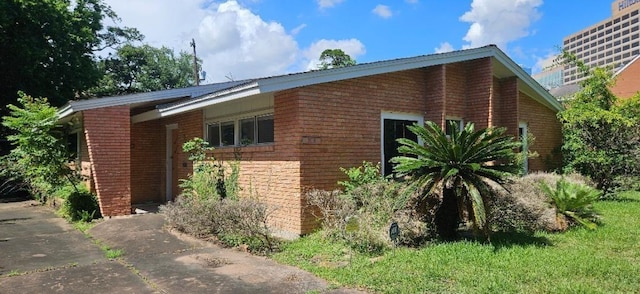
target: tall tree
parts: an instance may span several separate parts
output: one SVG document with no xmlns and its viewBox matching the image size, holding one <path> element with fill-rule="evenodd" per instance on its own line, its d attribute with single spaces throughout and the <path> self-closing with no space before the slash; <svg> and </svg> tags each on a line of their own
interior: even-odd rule
<svg viewBox="0 0 640 294">
<path fill-rule="evenodd" d="M 628 178 L 635 182 L 640 176 L 640 122 L 640 95 L 621 101 L 611 92 L 610 88 L 615 82 L 610 71 L 600 68 L 591 69 L 572 55 L 565 52 L 563 56 L 567 62 L 575 63 L 580 71 L 588 77 L 579 84 L 583 87 L 568 103 L 568 108 L 557 115 L 563 124 L 562 128 L 564 140 L 562 148 L 565 162 L 565 171 L 570 172 L 574 171 L 589 176 L 596 184 L 597 188 L 603 191 L 605 196 L 611 196 L 617 186 Z"/>
<path fill-rule="evenodd" d="M 195 85 L 195 78 L 193 72 L 193 55 L 183 52 L 176 56 L 173 50 L 165 47 L 157 48 L 147 45 L 137 47 L 127 44 L 117 49 L 117 51 L 99 62 L 99 68 L 105 73 L 97 87 L 90 90 L 91 94 L 97 96 L 108 96 L 177 88 Z"/>
<path fill-rule="evenodd" d="M 118 22 L 117 15 L 101 0 L 2 0 L 0 4 L 0 74 L 0 98 L 3 115 L 8 111 L 3 107 L 16 102 L 18 90 L 36 97 L 47 97 L 53 106 L 61 106 L 70 99 L 77 98 L 85 90 L 94 86 L 101 77 L 101 73 L 96 63 L 96 52 L 107 47 L 112 47 L 127 40 L 142 40 L 142 35 L 135 29 L 104 26 L 104 21 L 109 19 Z"/>
<path fill-rule="evenodd" d="M 401 145 L 397 150 L 406 156 L 393 157 L 392 162 L 397 164 L 394 169 L 398 176 L 408 176 L 417 189 L 422 192 L 423 197 L 430 197 L 437 188 L 442 191 L 442 201 L 435 216 L 436 228 L 440 237 L 446 240 L 457 239 L 457 225 L 463 218 L 463 212 L 466 212 L 476 231 L 483 230 L 488 235 L 486 200 L 491 192 L 489 181 L 502 185 L 507 177 L 517 174 L 521 168 L 517 163 L 514 150 L 521 146 L 519 142 L 513 141 L 512 137 L 504 136 L 505 128 L 492 128 L 475 131 L 473 124 L 467 124 L 463 130 L 452 127 L 453 131 L 449 139 L 441 128 L 432 122 L 428 122 L 423 126 L 417 125 L 409 126 L 408 129 L 424 141 L 424 146 L 408 139 L 397 139 Z"/>
<path fill-rule="evenodd" d="M 319 58 L 321 64 L 317 67 L 321 70 L 356 65 L 356 60 L 352 59 L 350 55 L 346 54 L 343 50 L 339 49 L 325 49 L 321 54 Z"/>
</svg>

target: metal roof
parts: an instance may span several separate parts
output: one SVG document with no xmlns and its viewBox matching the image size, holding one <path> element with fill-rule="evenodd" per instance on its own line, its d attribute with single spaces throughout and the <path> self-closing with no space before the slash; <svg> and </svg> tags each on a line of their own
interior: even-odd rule
<svg viewBox="0 0 640 294">
<path fill-rule="evenodd" d="M 213 84 L 187 88 L 152 92 L 121 96 L 100 98 L 82 101 L 73 101 L 59 111 L 62 116 L 78 111 L 96 108 L 120 105 L 134 105 L 138 103 L 154 102 L 157 108 L 131 117 L 134 123 L 177 114 L 232 100 L 263 93 L 269 93 L 306 86 L 350 79 L 432 66 L 466 61 L 488 57 L 493 58 L 495 64 L 500 64 L 499 71 L 493 74 L 516 76 L 524 83 L 524 88 L 535 95 L 530 95 L 539 102 L 556 111 L 560 111 L 562 106 L 555 97 L 551 94 L 495 45 L 490 45 L 484 47 L 413 57 L 359 64 L 346 67 L 297 73 L 254 79 Z"/>
<path fill-rule="evenodd" d="M 241 84 L 248 82 L 246 79 L 241 81 L 233 81 L 181 88 L 139 93 L 126 95 L 94 98 L 86 100 L 81 100 L 71 101 L 59 109 L 58 113 L 60 118 L 62 118 L 76 112 L 81 111 L 99 108 L 126 105 L 130 105 L 134 106 L 149 103 L 153 103 L 157 104 L 166 103 L 172 100 L 188 97 L 195 97 L 225 89 L 234 87 Z"/>
</svg>

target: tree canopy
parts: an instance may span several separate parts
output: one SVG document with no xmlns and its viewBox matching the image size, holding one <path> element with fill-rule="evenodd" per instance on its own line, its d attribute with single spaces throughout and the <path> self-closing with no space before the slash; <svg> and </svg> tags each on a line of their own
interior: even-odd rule
<svg viewBox="0 0 640 294">
<path fill-rule="evenodd" d="M 356 60 L 352 59 L 350 55 L 346 54 L 343 50 L 339 49 L 325 49 L 321 54 L 319 58 L 320 62 L 319 69 L 323 70 L 326 69 L 342 67 L 356 65 Z"/>
<path fill-rule="evenodd" d="M 77 97 L 84 91 L 96 85 L 101 76 L 96 60 L 96 52 L 102 49 L 115 46 L 127 40 L 142 40 L 142 35 L 135 29 L 104 26 L 104 22 L 108 19 L 118 21 L 117 15 L 101 0 L 5 0 L 0 2 L 0 67 L 0 97 L 3 106 L 16 102 L 18 90 L 37 97 L 47 97 L 52 106 L 61 106 L 70 99 Z"/>
<path fill-rule="evenodd" d="M 183 52 L 176 56 L 173 50 L 165 47 L 157 48 L 148 45 L 136 46 L 128 44 L 117 49 L 115 53 L 99 61 L 98 67 L 104 74 L 98 85 L 90 90 L 91 94 L 97 96 L 110 96 L 167 89 L 191 86 L 195 84 L 195 78 L 193 72 L 193 55 Z"/>
<path fill-rule="evenodd" d="M 565 52 L 565 59 L 578 65 L 579 69 L 588 77 L 580 83 L 583 88 L 568 102 L 567 109 L 557 114 L 563 125 L 564 142 L 562 148 L 566 172 L 575 171 L 588 176 L 596 183 L 597 188 L 602 190 L 606 196 L 611 196 L 617 186 L 629 179 L 637 179 L 640 175 L 640 131 L 638 127 L 640 123 L 640 95 L 620 101 L 610 90 L 615 81 L 610 71 L 600 68 L 590 69 L 571 55 Z"/>
</svg>

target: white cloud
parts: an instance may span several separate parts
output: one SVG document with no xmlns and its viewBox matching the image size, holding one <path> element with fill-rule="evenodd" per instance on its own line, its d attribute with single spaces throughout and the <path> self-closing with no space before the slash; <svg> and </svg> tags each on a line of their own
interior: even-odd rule
<svg viewBox="0 0 640 294">
<path fill-rule="evenodd" d="M 555 66 L 558 66 L 558 63 L 559 53 L 552 51 L 553 52 L 548 52 L 546 56 L 541 57 L 539 56 L 535 56 L 536 62 L 532 70 L 533 73 L 537 73 Z"/>
<path fill-rule="evenodd" d="M 442 42 L 439 47 L 435 48 L 435 53 L 444 53 L 454 51 L 454 50 L 453 46 L 450 43 L 446 42 Z"/>
<path fill-rule="evenodd" d="M 306 24 L 302 24 L 300 25 L 295 28 L 291 30 L 291 34 L 295 36 L 296 35 L 300 33 L 304 28 L 306 28 L 307 25 Z"/>
<path fill-rule="evenodd" d="M 357 61 L 357 58 L 366 52 L 365 47 L 358 39 L 338 40 L 329 40 L 323 39 L 313 43 L 309 48 L 308 48 L 303 51 L 304 63 L 306 67 L 304 70 L 312 70 L 317 69 L 320 63 L 319 58 L 322 52 L 327 49 L 340 49 Z"/>
<path fill-rule="evenodd" d="M 198 29 L 198 38 L 205 51 L 199 56 L 204 60 L 204 67 L 212 71 L 207 74 L 215 80 L 220 80 L 230 73 L 237 79 L 274 75 L 285 73 L 289 66 L 295 62 L 298 49 L 298 45 L 292 36 L 287 34 L 283 26 L 278 23 L 265 21 L 247 9 L 242 7 L 235 1 L 228 1 L 219 5 L 215 11 L 208 11 L 207 15 L 200 23 Z"/>
<path fill-rule="evenodd" d="M 385 5 L 379 4 L 372 10 L 373 13 L 385 19 L 391 18 L 393 15 L 393 14 L 389 7 Z"/>
<path fill-rule="evenodd" d="M 461 22 L 462 21 L 471 23 L 469 30 L 463 39 L 470 43 L 464 48 L 471 48 L 478 47 L 490 44 L 495 44 L 505 50 L 506 45 L 510 42 L 529 35 L 529 26 L 540 18 L 540 14 L 537 8 L 542 4 L 543 0 L 473 0 L 470 10 L 460 17 Z"/>
<path fill-rule="evenodd" d="M 416 4 L 420 1 L 418 0 L 405 0 L 405 2 L 412 4 Z"/>
<path fill-rule="evenodd" d="M 307 48 L 300 48 L 295 39 L 296 35 L 306 28 L 306 23 L 287 31 L 280 23 L 265 20 L 234 0 L 223 2 L 213 2 L 208 6 L 203 6 L 203 0 L 105 0 L 122 19 L 121 25 L 138 28 L 146 37 L 144 42 L 156 47 L 165 46 L 173 49 L 177 52 L 182 51 L 191 52 L 190 43 L 193 37 L 196 41 L 198 57 L 203 60 L 203 68 L 207 73 L 206 83 L 226 81 L 228 75 L 237 80 L 284 74 L 293 71 L 301 71 L 315 68 L 310 64 L 316 64 L 321 52 L 325 49 L 340 48 L 355 59 L 365 53 L 364 45 L 358 39 L 334 40 L 321 40 L 312 44 Z M 336 5 L 344 0 L 318 0 L 319 5 Z"/>
<path fill-rule="evenodd" d="M 121 18 L 123 26 L 137 27 L 146 37 L 144 42 L 156 47 L 165 46 L 173 49 L 177 52 L 192 50 L 189 44 L 192 38 L 196 41 L 198 57 L 203 60 L 203 68 L 207 73 L 206 83 L 224 81 L 231 73 L 235 79 L 240 79 L 283 74 L 299 62 L 300 50 L 292 34 L 287 33 L 284 27 L 278 23 L 265 21 L 234 0 L 230 0 L 223 3 L 214 3 L 207 7 L 202 6 L 202 0 L 185 0 L 181 1 L 167 0 L 105 0 Z M 301 30 L 303 25 L 293 30 Z"/>
<path fill-rule="evenodd" d="M 334 7 L 335 6 L 338 4 L 339 4 L 345 0 L 316 0 L 318 4 L 321 9 Z"/>
</svg>

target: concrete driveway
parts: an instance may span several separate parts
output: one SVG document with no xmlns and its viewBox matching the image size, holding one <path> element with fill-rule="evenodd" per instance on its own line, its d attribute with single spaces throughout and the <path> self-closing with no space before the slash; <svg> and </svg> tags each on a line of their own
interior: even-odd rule
<svg viewBox="0 0 640 294">
<path fill-rule="evenodd" d="M 0 293 L 306 293 L 310 292 L 329 293 L 361 293 L 350 289 L 336 288 L 309 273 L 293 267 L 281 265 L 263 257 L 254 256 L 232 249 L 221 248 L 212 244 L 163 230 L 164 218 L 158 214 L 148 214 L 105 220 L 93 227 L 86 236 L 73 228 L 64 220 L 58 217 L 47 207 L 38 206 L 36 202 L 16 202 L 12 203 L 0 203 Z M 106 258 L 103 246 L 124 250 L 123 256 L 112 261 Z"/>
</svg>

